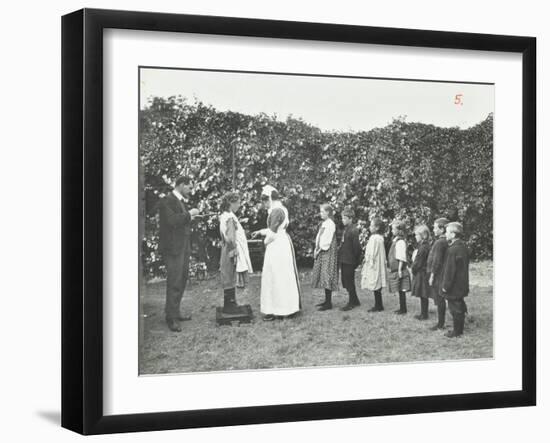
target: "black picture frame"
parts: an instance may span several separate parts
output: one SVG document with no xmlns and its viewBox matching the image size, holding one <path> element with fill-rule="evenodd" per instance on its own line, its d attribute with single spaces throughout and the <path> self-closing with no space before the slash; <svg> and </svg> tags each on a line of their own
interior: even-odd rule
<svg viewBox="0 0 550 443">
<path fill-rule="evenodd" d="M 83 434 L 95 434 L 341 418 L 526 406 L 536 405 L 536 75 L 536 38 L 527 37 L 432 31 L 237 18 L 89 9 L 83 9 L 62 17 L 62 345 L 62 426 Z M 478 393 L 267 406 L 106 416 L 103 412 L 103 317 L 102 285 L 103 281 L 103 123 L 103 30 L 109 28 L 323 41 L 506 52 L 522 54 L 523 77 L 522 118 L 523 199 L 522 268 L 522 390 Z"/>
</svg>

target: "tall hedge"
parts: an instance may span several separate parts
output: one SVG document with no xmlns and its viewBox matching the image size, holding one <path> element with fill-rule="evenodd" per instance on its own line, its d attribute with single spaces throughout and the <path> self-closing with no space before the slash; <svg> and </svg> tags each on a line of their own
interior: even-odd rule
<svg viewBox="0 0 550 443">
<path fill-rule="evenodd" d="M 445 215 L 464 224 L 467 240 L 474 258 L 492 258 L 493 154 L 493 118 L 491 114 L 483 121 L 468 129 L 446 128 L 396 119 L 386 127 L 358 132 L 326 132 L 292 116 L 283 122 L 273 116 L 262 114 L 251 116 L 229 111 L 221 112 L 200 102 L 191 103 L 180 97 L 153 98 L 140 114 L 140 156 L 144 185 L 145 237 L 142 241 L 142 256 L 146 277 L 162 276 L 164 271 L 158 252 L 158 200 L 171 189 L 170 184 L 181 174 L 193 175 L 197 184 L 192 202 L 205 213 L 217 213 L 220 197 L 232 187 L 233 176 L 232 161 L 235 153 L 235 187 L 242 195 L 243 205 L 239 215 L 246 230 L 263 227 L 265 217 L 258 205 L 262 186 L 267 183 L 276 186 L 285 198 L 291 219 L 289 230 L 294 242 L 298 261 L 306 264 L 311 262 L 313 243 L 319 221 L 318 204 L 331 202 L 338 212 L 345 206 L 354 206 L 362 232 L 362 240 L 366 242 L 368 219 L 376 215 L 389 221 L 397 217 L 405 220 L 411 230 L 418 223 L 432 223 L 437 216 Z M 210 216 L 194 224 L 193 254 L 196 261 L 207 262 L 211 268 L 216 268 L 219 244 L 217 216 Z"/>
</svg>

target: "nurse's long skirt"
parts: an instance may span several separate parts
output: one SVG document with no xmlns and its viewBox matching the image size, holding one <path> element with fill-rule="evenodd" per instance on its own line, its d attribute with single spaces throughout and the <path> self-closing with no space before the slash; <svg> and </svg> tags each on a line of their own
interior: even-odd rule
<svg viewBox="0 0 550 443">
<path fill-rule="evenodd" d="M 275 235 L 275 239 L 266 246 L 261 282 L 261 312 L 266 315 L 288 316 L 299 311 L 301 307 L 300 294 L 299 276 L 296 265 L 294 250 L 291 239 L 284 229 Z"/>
</svg>

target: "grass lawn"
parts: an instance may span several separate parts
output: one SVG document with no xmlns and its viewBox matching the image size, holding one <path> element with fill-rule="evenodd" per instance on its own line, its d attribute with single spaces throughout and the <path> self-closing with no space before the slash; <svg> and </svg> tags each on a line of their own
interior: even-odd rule
<svg viewBox="0 0 550 443">
<path fill-rule="evenodd" d="M 492 262 L 471 263 L 470 274 L 470 294 L 466 300 L 469 311 L 466 320 L 465 335 L 457 340 L 443 337 L 444 331 L 433 332 L 428 330 L 436 321 L 435 305 L 430 300 L 430 321 L 419 321 L 413 318 L 419 312 L 419 299 L 408 296 L 409 314 L 397 317 L 393 312 L 398 306 L 397 296 L 383 293 L 385 312 L 368 314 L 367 309 L 373 305 L 373 293 L 357 289 L 362 305 L 352 311 L 342 312 L 338 308 L 346 304 L 348 294 L 342 289 L 333 296 L 333 311 L 317 312 L 315 306 L 324 296 L 322 290 L 312 290 L 309 286 L 310 269 L 301 271 L 303 312 L 297 318 L 270 322 L 262 321 L 260 311 L 260 274 L 251 275 L 249 288 L 237 292 L 238 303 L 251 304 L 255 317 L 253 324 L 237 326 L 215 326 L 215 307 L 222 305 L 223 296 L 216 277 L 200 282 L 192 282 L 185 291 L 181 312 L 193 315 L 192 321 L 182 322 L 182 333 L 169 332 L 164 320 L 165 281 L 148 283 L 141 296 L 143 309 L 140 366 L 140 374 L 152 374 L 253 369 L 371 364 L 380 363 L 490 358 L 493 354 L 493 317 Z M 361 274 L 357 271 L 356 276 L 358 289 Z M 447 313 L 447 326 L 451 326 L 451 316 Z"/>
</svg>

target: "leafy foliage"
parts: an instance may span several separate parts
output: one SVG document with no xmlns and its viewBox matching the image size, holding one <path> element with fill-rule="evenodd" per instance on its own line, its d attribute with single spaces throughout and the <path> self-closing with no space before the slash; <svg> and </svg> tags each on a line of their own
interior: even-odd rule
<svg viewBox="0 0 550 443">
<path fill-rule="evenodd" d="M 274 185 L 283 195 L 291 217 L 289 232 L 293 239 L 298 261 L 303 264 L 311 263 L 315 236 L 319 222 L 318 205 L 325 202 L 332 203 L 338 213 L 347 205 L 355 209 L 364 242 L 368 237 L 368 219 L 378 215 L 388 222 L 398 217 L 407 223 L 412 241 L 412 229 L 418 223 L 429 223 L 443 215 L 463 223 L 473 258 L 492 258 L 493 158 L 493 118 L 490 114 L 483 122 L 469 129 L 445 128 L 397 119 L 387 126 L 364 132 L 326 132 L 290 116 L 285 122 L 265 114 L 250 116 L 229 111 L 221 112 L 200 102 L 190 103 L 181 97 L 153 98 L 140 115 L 140 159 L 144 184 L 145 236 L 142 242 L 142 256 L 145 273 L 149 277 L 163 275 L 164 270 L 157 250 L 158 238 L 157 204 L 160 198 L 170 191 L 172 182 L 182 173 L 194 176 L 196 184 L 193 202 L 203 213 L 217 213 L 221 196 L 233 186 L 233 154 L 235 159 L 235 189 L 241 193 L 243 203 L 239 215 L 246 231 L 264 227 L 266 214 L 259 207 L 261 187 L 267 183 Z M 210 268 L 216 268 L 219 255 L 219 238 L 217 217 L 213 215 L 195 222 L 193 256 L 195 261 L 208 263 Z"/>
</svg>

